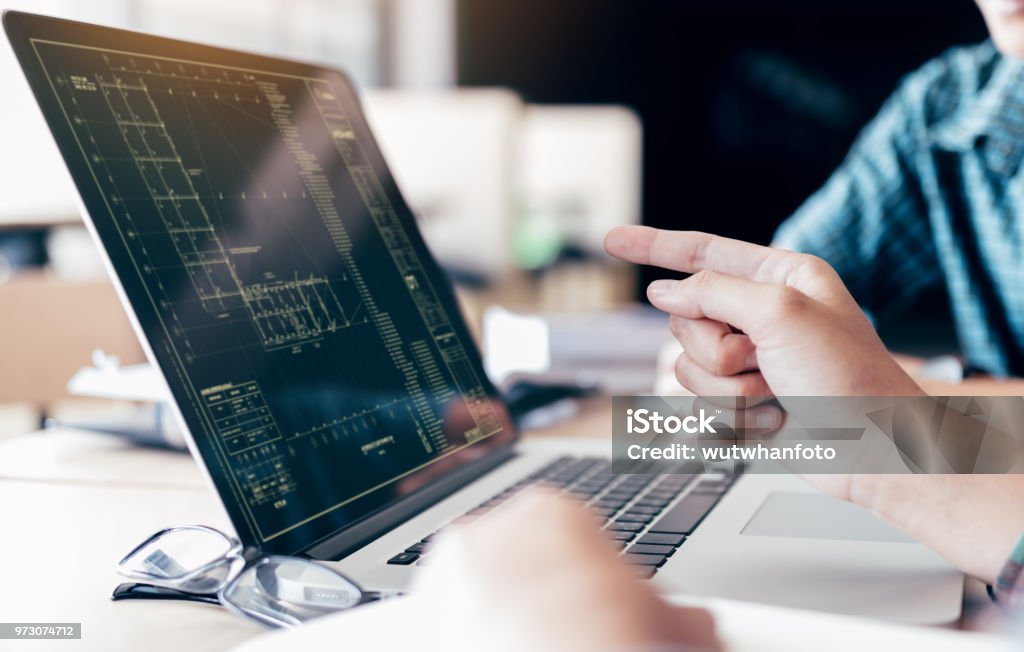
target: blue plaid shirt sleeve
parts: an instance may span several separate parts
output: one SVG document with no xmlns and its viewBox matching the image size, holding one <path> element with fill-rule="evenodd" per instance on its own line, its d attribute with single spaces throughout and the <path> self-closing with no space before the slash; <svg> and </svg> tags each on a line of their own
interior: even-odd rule
<svg viewBox="0 0 1024 652">
<path fill-rule="evenodd" d="M 922 289 L 939 284 L 942 280 L 927 213 L 927 205 L 915 164 L 926 132 L 922 123 L 930 88 L 934 85 L 935 65 L 930 65 L 909 76 L 858 138 L 844 162 L 821 189 L 808 200 L 776 233 L 773 245 L 822 257 L 835 268 L 863 309 L 876 316 L 911 301 Z"/>
</svg>

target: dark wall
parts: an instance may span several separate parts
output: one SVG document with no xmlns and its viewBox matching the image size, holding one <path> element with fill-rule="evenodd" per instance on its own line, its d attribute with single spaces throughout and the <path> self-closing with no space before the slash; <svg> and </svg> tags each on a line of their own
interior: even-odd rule
<svg viewBox="0 0 1024 652">
<path fill-rule="evenodd" d="M 971 0 L 470 0 L 458 0 L 458 82 L 467 86 L 498 85 L 514 88 L 532 103 L 623 103 L 639 112 L 645 127 L 644 222 L 657 226 L 700 229 L 767 243 L 775 227 L 827 178 L 858 132 L 903 75 L 951 45 L 976 42 L 986 37 L 983 22 Z"/>
</svg>

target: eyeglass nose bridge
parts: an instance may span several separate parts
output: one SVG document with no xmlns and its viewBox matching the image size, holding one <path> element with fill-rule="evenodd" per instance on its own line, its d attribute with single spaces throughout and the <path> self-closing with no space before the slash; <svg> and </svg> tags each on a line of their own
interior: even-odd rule
<svg viewBox="0 0 1024 652">
<path fill-rule="evenodd" d="M 237 556 L 244 562 L 246 566 L 248 566 L 261 559 L 267 556 L 268 554 L 253 546 L 247 546 L 238 551 Z"/>
</svg>

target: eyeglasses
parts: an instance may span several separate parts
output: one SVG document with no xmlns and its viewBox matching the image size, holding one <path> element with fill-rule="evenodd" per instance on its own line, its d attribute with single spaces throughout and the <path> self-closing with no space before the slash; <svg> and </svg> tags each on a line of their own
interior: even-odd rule
<svg viewBox="0 0 1024 652">
<path fill-rule="evenodd" d="M 210 527 L 193 525 L 164 529 L 152 535 L 127 554 L 118 564 L 118 574 L 142 583 L 122 584 L 114 590 L 113 599 L 178 599 L 221 604 L 242 616 L 269 627 L 294 627 L 319 616 L 350 608 L 375 598 L 343 575 L 321 564 L 301 558 L 261 554 L 253 548 L 245 548 L 240 541 Z"/>
</svg>

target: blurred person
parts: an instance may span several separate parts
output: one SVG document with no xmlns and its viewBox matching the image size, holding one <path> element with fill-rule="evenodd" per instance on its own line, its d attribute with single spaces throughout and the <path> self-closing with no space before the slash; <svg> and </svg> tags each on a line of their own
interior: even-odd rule
<svg viewBox="0 0 1024 652">
<path fill-rule="evenodd" d="M 842 165 L 819 191 L 778 229 L 773 245 L 819 256 L 833 266 L 861 307 L 877 318 L 910 302 L 926 290 L 943 287 L 947 291 L 962 352 L 968 365 L 998 376 L 1024 375 L 1024 293 L 1016 291 L 1024 277 L 1024 174 L 1020 168 L 1024 152 L 1024 0 L 977 0 L 992 38 L 979 46 L 952 49 L 908 76 L 860 136 Z"/>
</svg>

